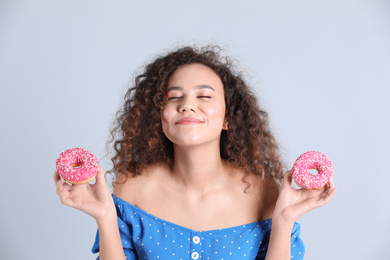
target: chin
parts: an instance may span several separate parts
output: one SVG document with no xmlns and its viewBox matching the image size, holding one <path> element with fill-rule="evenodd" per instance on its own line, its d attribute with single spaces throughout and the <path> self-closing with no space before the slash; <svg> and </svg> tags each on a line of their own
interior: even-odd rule
<svg viewBox="0 0 390 260">
<path fill-rule="evenodd" d="M 210 145 L 214 144 L 214 145 L 219 147 L 220 138 L 219 137 L 215 139 L 211 139 L 193 138 L 188 138 L 183 140 L 177 140 L 173 141 L 171 140 L 174 144 L 174 145 L 182 147 L 194 147 L 199 146 Z"/>
<path fill-rule="evenodd" d="M 199 146 L 213 143 L 217 146 L 219 147 L 220 139 L 220 133 L 216 134 L 207 133 L 200 131 L 186 131 L 184 132 L 178 133 L 175 135 L 167 135 L 166 133 L 167 138 L 176 146 L 189 147 Z"/>
</svg>

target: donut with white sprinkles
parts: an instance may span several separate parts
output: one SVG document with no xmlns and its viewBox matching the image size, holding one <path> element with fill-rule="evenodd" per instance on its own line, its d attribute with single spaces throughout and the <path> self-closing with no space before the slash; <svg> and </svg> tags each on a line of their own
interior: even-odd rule
<svg viewBox="0 0 390 260">
<path fill-rule="evenodd" d="M 319 189 L 329 182 L 333 176 L 333 167 L 331 162 L 328 157 L 321 153 L 316 151 L 310 151 L 301 155 L 296 161 L 293 166 L 292 171 L 292 177 L 296 184 L 301 187 L 308 189 Z M 310 173 L 311 169 L 317 170 L 318 174 L 316 175 Z"/>
<path fill-rule="evenodd" d="M 75 184 L 80 184 L 87 183 L 93 180 L 96 176 L 98 169 L 98 162 L 96 157 L 90 152 L 86 149 L 82 148 L 73 148 L 62 152 L 59 157 L 56 161 L 56 168 L 60 176 L 65 180 L 70 183 Z"/>
</svg>

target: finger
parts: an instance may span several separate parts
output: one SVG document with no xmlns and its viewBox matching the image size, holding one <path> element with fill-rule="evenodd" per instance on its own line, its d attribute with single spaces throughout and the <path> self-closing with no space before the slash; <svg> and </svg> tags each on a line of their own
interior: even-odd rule
<svg viewBox="0 0 390 260">
<path fill-rule="evenodd" d="M 334 194 L 335 196 L 336 190 L 336 189 L 331 189 L 330 192 L 325 195 L 322 201 L 324 206 L 326 204 L 333 198 Z"/>
<path fill-rule="evenodd" d="M 331 192 L 335 187 L 333 182 L 331 181 L 327 182 L 324 186 L 324 187 L 321 188 L 322 192 L 322 193 L 326 194 L 330 194 Z"/>
<path fill-rule="evenodd" d="M 58 181 L 56 183 L 56 192 L 59 196 L 63 191 L 65 188 L 68 191 L 70 191 L 72 187 L 73 186 L 69 184 L 60 176 L 57 177 Z"/>
<path fill-rule="evenodd" d="M 62 188 L 63 190 L 63 185 L 65 182 L 59 175 L 56 170 L 55 172 L 54 178 L 56 187 L 56 192 L 59 196 L 60 195 Z"/>
<path fill-rule="evenodd" d="M 60 177 L 57 170 L 55 170 L 53 176 L 54 182 L 57 183 L 60 178 Z"/>
<path fill-rule="evenodd" d="M 65 190 L 70 191 L 71 187 L 71 185 L 67 183 L 61 178 L 57 183 L 56 186 L 56 191 L 58 195 L 62 195 L 60 194 Z"/>
<path fill-rule="evenodd" d="M 286 171 L 284 176 L 283 185 L 290 185 L 291 187 L 292 179 L 292 170 L 287 170 L 289 171 Z"/>
<path fill-rule="evenodd" d="M 329 183 L 331 189 L 332 187 L 332 189 L 335 188 L 335 185 L 332 178 L 328 183 Z"/>
<path fill-rule="evenodd" d="M 66 205 L 71 206 L 71 200 L 69 199 L 70 197 L 70 188 L 66 186 L 63 186 L 63 188 L 60 193 L 59 195 L 60 197 L 61 202 Z M 66 184 L 64 185 L 70 185 L 68 184 L 64 183 Z"/>
<path fill-rule="evenodd" d="M 103 184 L 101 183 L 105 184 L 106 183 L 105 178 L 104 171 L 99 165 L 96 177 L 96 184 Z"/>
<path fill-rule="evenodd" d="M 55 170 L 53 176 L 56 187 L 57 193 L 58 195 L 59 193 L 62 188 L 62 184 L 65 182 L 59 174 L 57 170 Z"/>
<path fill-rule="evenodd" d="M 336 192 L 336 190 L 333 183 L 329 182 L 326 186 L 327 186 L 326 189 L 321 195 L 319 199 L 319 206 L 322 206 L 326 204 L 332 199 Z"/>
<path fill-rule="evenodd" d="M 287 170 L 289 171 L 286 171 L 284 176 L 284 180 L 291 181 L 292 177 L 292 170 Z"/>
<path fill-rule="evenodd" d="M 333 181 L 329 181 L 328 186 L 329 184 L 328 192 L 327 190 L 328 195 L 331 195 L 332 193 L 332 197 L 336 191 L 335 185 L 334 185 Z"/>
</svg>

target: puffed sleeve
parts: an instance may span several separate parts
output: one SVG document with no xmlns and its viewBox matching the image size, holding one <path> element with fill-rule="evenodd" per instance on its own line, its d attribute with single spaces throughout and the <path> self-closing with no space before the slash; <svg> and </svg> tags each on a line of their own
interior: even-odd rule
<svg viewBox="0 0 390 260">
<path fill-rule="evenodd" d="M 300 232 L 301 228 L 300 224 L 296 223 L 295 222 L 291 238 L 291 259 L 296 260 L 302 260 L 304 256 L 305 250 L 304 244 L 300 236 Z"/>
<path fill-rule="evenodd" d="M 294 224 L 291 236 L 291 259 L 294 260 L 302 260 L 304 256 L 305 250 L 303 242 L 301 238 L 300 237 L 300 228 L 301 228 L 300 224 L 296 223 L 294 223 Z M 261 243 L 258 254 L 256 258 L 256 260 L 264 260 L 266 256 L 266 253 L 268 248 L 271 230 L 269 230 L 265 235 L 263 240 Z"/>
<path fill-rule="evenodd" d="M 127 260 L 136 260 L 138 259 L 136 251 L 132 241 L 131 231 L 132 227 L 121 219 L 120 215 L 118 215 L 118 225 L 120 233 L 121 240 L 125 255 Z M 92 253 L 98 253 L 99 251 L 99 232 L 97 231 L 95 240 L 94 244 L 92 248 Z M 99 256 L 98 255 L 97 260 L 99 260 Z"/>
</svg>

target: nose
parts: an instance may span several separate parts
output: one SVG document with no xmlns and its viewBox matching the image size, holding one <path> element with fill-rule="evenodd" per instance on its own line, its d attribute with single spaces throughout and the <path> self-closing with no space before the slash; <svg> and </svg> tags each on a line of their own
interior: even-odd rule
<svg viewBox="0 0 390 260">
<path fill-rule="evenodd" d="M 179 112 L 183 113 L 184 112 L 196 112 L 196 105 L 191 99 L 187 97 L 187 99 L 186 97 L 180 105 L 179 108 Z"/>
</svg>

